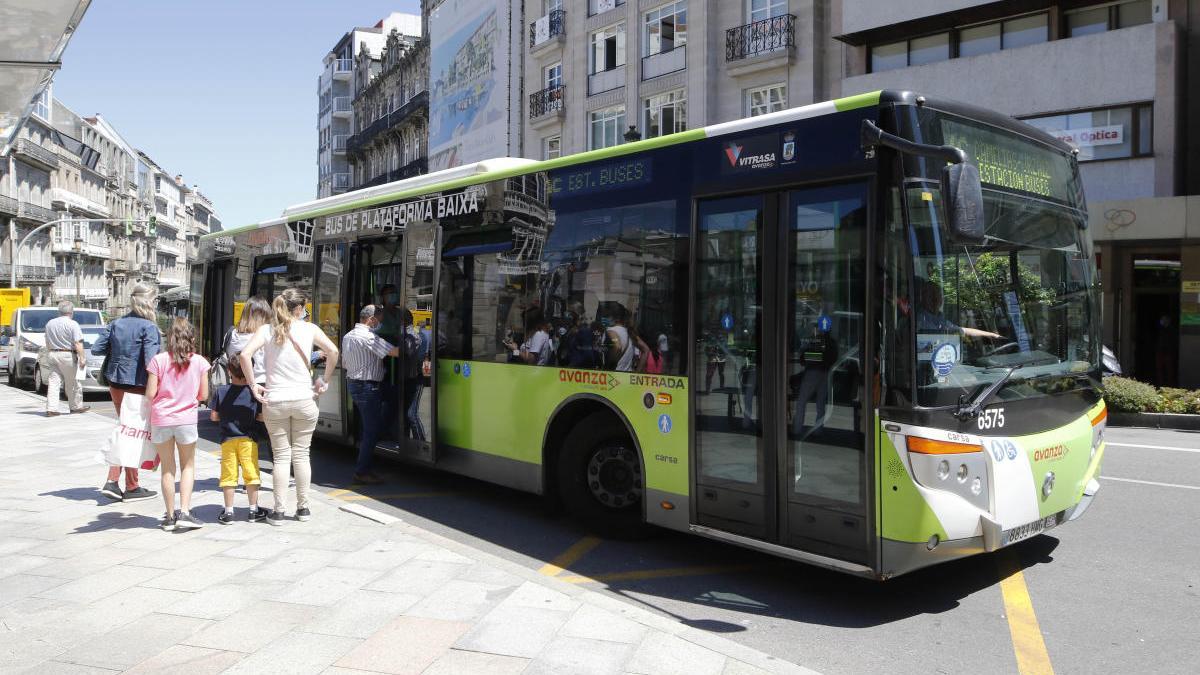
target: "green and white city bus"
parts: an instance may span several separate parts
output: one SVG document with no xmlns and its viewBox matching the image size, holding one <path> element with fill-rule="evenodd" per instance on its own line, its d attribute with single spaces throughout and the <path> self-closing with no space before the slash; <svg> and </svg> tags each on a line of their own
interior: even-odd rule
<svg viewBox="0 0 1200 675">
<path fill-rule="evenodd" d="M 1080 516 L 1096 493 L 1106 414 L 1098 387 L 1101 352 L 1097 284 L 1077 163 L 1070 146 L 1024 123 L 970 106 L 885 90 L 541 162 L 503 157 L 293 206 L 279 220 L 206 235 L 191 287 L 206 353 L 213 353 L 247 297 L 297 286 L 310 293 L 313 319 L 337 342 L 367 302 L 386 306 L 384 333 L 396 339 L 402 309 L 410 310 L 423 336 L 420 353 L 390 367 L 394 427 L 380 452 L 558 499 L 604 534 L 634 534 L 651 525 L 684 531 L 834 569 L 881 579 L 973 553 L 995 550 Z M 320 399 L 319 434 L 350 443 L 358 424 L 342 382 Z"/>
</svg>

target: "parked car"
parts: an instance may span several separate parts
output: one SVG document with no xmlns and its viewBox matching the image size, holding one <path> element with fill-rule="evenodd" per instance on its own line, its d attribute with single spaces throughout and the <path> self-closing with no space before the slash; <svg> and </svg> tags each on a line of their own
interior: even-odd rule
<svg viewBox="0 0 1200 675">
<path fill-rule="evenodd" d="M 96 378 L 96 374 L 102 366 L 104 357 L 91 354 L 90 348 L 106 328 L 103 324 L 99 326 L 81 324 L 86 359 L 85 372 L 85 379 L 80 383 L 84 393 L 108 392 L 108 387 L 100 384 Z M 39 393 L 44 393 L 50 374 L 50 370 L 48 358 L 49 352 L 44 348 L 38 352 L 38 369 L 36 373 L 34 386 Z"/>
<path fill-rule="evenodd" d="M 11 341 L 11 337 L 8 335 L 0 335 L 0 369 L 7 373 L 9 369 L 9 350 Z"/>
<path fill-rule="evenodd" d="M 7 349 L 9 368 L 9 383 L 15 386 L 38 387 L 47 382 L 48 372 L 43 372 L 39 366 L 45 346 L 45 324 L 59 315 L 56 307 L 26 307 L 15 310 L 11 325 L 13 336 Z M 76 309 L 74 317 L 84 331 L 85 345 L 95 340 L 105 324 L 100 312 L 93 309 Z M 88 354 L 87 370 L 91 388 L 85 383 L 85 391 L 105 391 L 94 380 L 94 370 L 99 368 L 103 358 Z"/>
</svg>

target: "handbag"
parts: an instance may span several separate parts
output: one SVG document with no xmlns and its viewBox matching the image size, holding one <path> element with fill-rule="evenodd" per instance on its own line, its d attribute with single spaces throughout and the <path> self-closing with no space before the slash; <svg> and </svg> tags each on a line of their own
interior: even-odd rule
<svg viewBox="0 0 1200 675">
<path fill-rule="evenodd" d="M 107 377 L 107 369 L 110 363 L 111 351 L 111 338 L 112 324 L 108 325 L 108 339 L 106 342 L 105 356 L 99 369 L 95 374 L 95 380 L 101 386 L 109 387 L 110 383 Z"/>
<path fill-rule="evenodd" d="M 226 333 L 222 342 L 220 354 L 212 360 L 209 372 L 209 381 L 210 391 L 215 392 L 218 387 L 230 384 L 231 380 L 229 373 L 228 367 L 230 359 L 228 352 L 228 346 L 232 337 L 232 333 L 236 329 L 232 328 Z"/>
<path fill-rule="evenodd" d="M 159 463 L 158 453 L 151 442 L 150 402 L 144 395 L 127 392 L 124 396 L 119 414 L 120 420 L 100 450 L 98 460 L 105 465 L 156 470 Z"/>
</svg>

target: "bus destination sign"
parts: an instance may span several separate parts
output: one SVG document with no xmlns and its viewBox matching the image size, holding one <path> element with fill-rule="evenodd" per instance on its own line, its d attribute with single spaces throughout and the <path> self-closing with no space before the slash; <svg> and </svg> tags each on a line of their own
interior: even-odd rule
<svg viewBox="0 0 1200 675">
<path fill-rule="evenodd" d="M 341 214 L 326 216 L 317 220 L 313 236 L 316 241 L 338 238 L 352 238 L 363 235 L 403 230 L 409 223 L 417 223 L 480 212 L 479 190 L 469 189 L 459 193 L 436 196 L 375 208 Z"/>
<path fill-rule="evenodd" d="M 554 196 L 571 197 L 603 191 L 649 184 L 652 180 L 652 161 L 644 157 L 627 159 L 623 161 L 567 171 L 551 172 L 550 191 Z"/>
</svg>

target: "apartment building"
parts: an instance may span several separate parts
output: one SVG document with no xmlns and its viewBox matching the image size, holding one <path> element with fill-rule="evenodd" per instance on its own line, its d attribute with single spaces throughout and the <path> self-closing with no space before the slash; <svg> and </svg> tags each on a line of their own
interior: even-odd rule
<svg viewBox="0 0 1200 675">
<path fill-rule="evenodd" d="M 829 3 L 822 0 L 739 0 L 733 3 L 710 0 L 588 0 L 572 4 L 556 0 L 535 0 L 524 4 L 528 34 L 524 79 L 526 107 L 521 151 L 523 156 L 540 159 L 616 145 L 629 139 L 652 137 L 827 99 L 831 91 L 827 61 Z"/>
<path fill-rule="evenodd" d="M 1190 100 L 1185 57 L 1200 47 L 1195 38 L 1200 26 L 1188 24 L 1189 5 L 1194 18 L 1199 3 L 1157 0 L 976 2 L 960 0 L 917 0 L 901 3 L 881 3 L 870 0 L 839 0 L 831 7 L 832 54 L 840 53 L 841 78 L 835 78 L 835 95 L 847 95 L 883 88 L 899 88 L 958 99 L 1018 117 L 1076 144 L 1089 205 L 1090 225 L 1103 284 L 1104 340 L 1136 377 L 1162 385 L 1200 386 L 1200 196 L 1196 196 L 1197 153 L 1187 151 L 1187 125 L 1195 123 L 1197 101 Z"/>
<path fill-rule="evenodd" d="M 343 34 L 322 60 L 322 72 L 318 78 L 318 198 L 346 192 L 351 186 L 350 165 L 347 156 L 348 139 L 356 130 L 353 101 L 355 94 L 355 62 L 361 52 L 380 55 L 393 28 L 401 35 L 420 37 L 421 16 L 393 12 L 372 27 L 356 27 Z"/>
<path fill-rule="evenodd" d="M 421 15 L 399 15 L 406 17 L 403 27 L 393 27 L 388 33 L 382 48 L 376 52 L 368 47 L 361 50 L 355 58 L 353 79 L 352 132 L 348 138 L 334 138 L 334 148 L 343 146 L 349 166 L 351 189 L 369 187 L 425 173 L 428 169 L 429 42 Z"/>
</svg>

